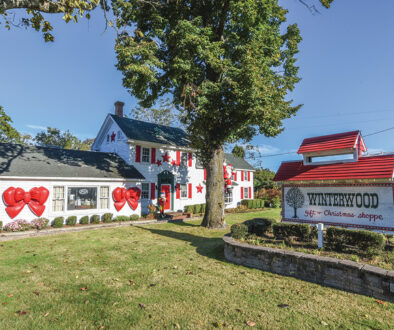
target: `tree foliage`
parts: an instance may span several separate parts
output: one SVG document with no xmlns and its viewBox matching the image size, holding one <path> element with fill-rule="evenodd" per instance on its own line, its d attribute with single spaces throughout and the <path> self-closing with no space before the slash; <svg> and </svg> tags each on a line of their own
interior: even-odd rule
<svg viewBox="0 0 394 330">
<path fill-rule="evenodd" d="M 159 124 L 170 126 L 178 126 L 179 120 L 179 114 L 175 107 L 169 98 L 159 100 L 158 105 L 150 108 L 141 107 L 141 106 L 131 110 L 130 116 L 135 119 L 149 122 Z"/>
<path fill-rule="evenodd" d="M 237 157 L 241 158 L 245 158 L 245 151 L 243 147 L 238 145 L 235 145 L 232 151 L 232 154 Z"/>
<path fill-rule="evenodd" d="M 56 146 L 64 149 L 85 150 L 89 150 L 92 144 L 93 140 L 89 139 L 82 141 L 68 131 L 63 132 L 56 128 L 48 127 L 47 126 L 47 130 L 39 132 L 33 139 L 36 144 L 40 146 Z"/>
<path fill-rule="evenodd" d="M 4 110 L 2 106 L 0 106 L 0 142 L 15 143 L 20 143 L 21 141 L 21 136 L 19 132 L 11 125 L 13 122 L 10 116 L 7 115 Z"/>
<path fill-rule="evenodd" d="M 254 173 L 254 187 L 255 191 L 261 189 L 270 189 L 277 188 L 277 184 L 273 181 L 275 174 L 276 173 L 268 169 L 260 168 L 262 169 L 257 169 Z"/>
</svg>

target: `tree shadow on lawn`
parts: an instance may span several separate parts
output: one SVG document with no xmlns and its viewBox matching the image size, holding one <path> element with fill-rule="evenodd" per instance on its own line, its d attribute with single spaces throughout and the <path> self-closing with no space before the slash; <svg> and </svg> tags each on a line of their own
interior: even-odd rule
<svg viewBox="0 0 394 330">
<path fill-rule="evenodd" d="M 198 236 L 187 233 L 168 230 L 163 230 L 143 227 L 137 226 L 137 228 L 145 230 L 155 234 L 187 242 L 190 242 L 192 246 L 196 247 L 196 252 L 201 255 L 225 262 L 224 253 L 224 243 L 222 237 L 206 237 Z M 188 224 L 181 224 L 187 226 L 192 226 L 194 225 Z"/>
</svg>

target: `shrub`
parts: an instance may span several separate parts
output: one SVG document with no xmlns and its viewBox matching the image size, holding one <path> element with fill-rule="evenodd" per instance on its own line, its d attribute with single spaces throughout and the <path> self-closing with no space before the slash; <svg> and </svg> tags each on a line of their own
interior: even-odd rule
<svg viewBox="0 0 394 330">
<path fill-rule="evenodd" d="M 77 217 L 75 216 L 69 216 L 66 220 L 66 224 L 70 226 L 75 226 L 77 222 Z"/>
<path fill-rule="evenodd" d="M 253 209 L 253 200 L 247 200 L 247 205 L 248 209 Z"/>
<path fill-rule="evenodd" d="M 102 222 L 107 223 L 108 223 L 112 222 L 113 216 L 113 214 L 111 213 L 105 213 L 102 217 Z"/>
<path fill-rule="evenodd" d="M 241 206 L 242 205 L 246 207 L 248 207 L 248 200 L 242 200 L 241 202 Z"/>
<path fill-rule="evenodd" d="M 92 215 L 90 218 L 90 223 L 93 224 L 99 224 L 100 222 L 100 216 L 98 215 Z"/>
<path fill-rule="evenodd" d="M 281 206 L 281 198 L 277 196 L 273 198 L 271 202 L 271 207 L 276 208 L 282 207 Z"/>
<path fill-rule="evenodd" d="M 294 236 L 300 239 L 305 241 L 309 240 L 310 236 L 311 230 L 310 226 L 305 224 L 280 223 L 277 223 L 272 226 L 274 235 L 276 239 L 283 239 L 288 238 Z"/>
<path fill-rule="evenodd" d="M 248 226 L 244 224 L 235 224 L 231 226 L 231 236 L 236 239 L 244 239 L 247 237 L 248 233 Z"/>
<path fill-rule="evenodd" d="M 193 205 L 193 213 L 197 214 L 201 213 L 201 204 L 195 204 L 197 205 Z"/>
<path fill-rule="evenodd" d="M 156 213 L 157 210 L 158 212 L 158 209 L 155 205 L 151 204 L 148 205 L 148 210 L 150 214 L 152 214 Z"/>
<path fill-rule="evenodd" d="M 59 228 L 63 227 L 64 221 L 64 217 L 56 217 L 53 221 L 52 227 L 53 226 L 55 228 Z"/>
<path fill-rule="evenodd" d="M 125 216 L 120 215 L 116 217 L 114 221 L 129 221 L 130 219 L 130 217 L 126 216 Z"/>
<path fill-rule="evenodd" d="M 256 199 L 254 199 L 253 202 L 253 208 L 256 209 L 260 208 L 260 201 Z"/>
<path fill-rule="evenodd" d="M 36 229 L 39 230 L 44 229 L 48 226 L 49 220 L 45 218 L 39 218 L 32 220 L 30 225 L 32 229 Z"/>
<path fill-rule="evenodd" d="M 2 232 L 3 228 L 3 223 L 4 222 L 0 221 L 0 232 Z"/>
<path fill-rule="evenodd" d="M 186 206 L 185 207 L 185 213 L 193 213 L 193 205 L 188 205 Z"/>
<path fill-rule="evenodd" d="M 89 217 L 87 216 L 83 216 L 80 220 L 80 224 L 88 224 L 89 222 Z"/>
<path fill-rule="evenodd" d="M 253 218 L 255 219 L 248 220 L 243 223 L 248 226 L 248 230 L 250 234 L 254 234 L 258 236 L 264 236 L 264 234 L 272 229 L 273 224 L 275 224 L 275 220 L 271 219 L 261 218 Z"/>
<path fill-rule="evenodd" d="M 201 204 L 201 213 L 205 213 L 206 208 L 206 204 L 204 203 L 205 204 Z"/>
<path fill-rule="evenodd" d="M 30 223 L 25 220 L 19 219 L 17 219 L 5 225 L 4 228 L 5 231 L 12 232 L 25 231 L 30 229 Z"/>
<path fill-rule="evenodd" d="M 385 243 L 384 240 L 384 236 L 381 234 L 369 231 L 357 230 L 350 230 L 341 228 L 329 227 L 326 232 L 327 247 L 333 250 L 339 251 L 343 251 L 346 247 L 346 245 L 356 248 L 360 251 L 367 252 L 371 252 L 383 249 Z"/>
<path fill-rule="evenodd" d="M 130 219 L 133 221 L 139 220 L 139 215 L 135 214 L 134 214 L 132 215 L 131 215 Z"/>
</svg>

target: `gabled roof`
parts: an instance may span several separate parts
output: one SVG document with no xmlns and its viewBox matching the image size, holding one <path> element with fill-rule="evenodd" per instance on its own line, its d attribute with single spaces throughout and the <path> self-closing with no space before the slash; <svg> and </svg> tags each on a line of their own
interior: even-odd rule
<svg viewBox="0 0 394 330">
<path fill-rule="evenodd" d="M 59 149 L 46 147 L 26 146 L 18 144 L 0 143 L 0 176 L 41 177 L 94 178 L 110 178 L 133 179 L 144 179 L 143 175 L 133 166 L 127 164 L 122 158 L 115 154 L 111 153 Z"/>
<path fill-rule="evenodd" d="M 256 170 L 244 159 L 239 157 L 234 156 L 232 153 L 225 153 L 224 157 L 227 164 L 231 164 L 235 169 Z"/>
<path fill-rule="evenodd" d="M 322 136 L 304 139 L 298 151 L 298 154 L 309 153 L 318 153 L 324 151 L 334 150 L 341 149 L 345 149 L 354 150 L 360 147 L 361 151 L 366 151 L 365 144 L 360 131 L 353 131 L 349 132 L 335 134 Z"/>
<path fill-rule="evenodd" d="M 357 162 L 338 163 L 322 165 L 304 165 L 302 161 L 286 162 L 282 163 L 274 178 L 274 181 L 297 181 L 320 180 L 336 180 L 369 179 L 392 179 L 394 174 L 394 154 L 389 155 L 367 156 L 359 158 Z"/>
<path fill-rule="evenodd" d="M 115 115 L 111 114 L 112 119 L 114 120 L 123 132 L 127 137 L 128 139 L 151 142 L 155 143 L 185 147 L 187 147 L 190 143 L 188 138 L 186 132 L 179 128 L 172 127 L 151 123 L 128 118 L 122 117 Z"/>
</svg>

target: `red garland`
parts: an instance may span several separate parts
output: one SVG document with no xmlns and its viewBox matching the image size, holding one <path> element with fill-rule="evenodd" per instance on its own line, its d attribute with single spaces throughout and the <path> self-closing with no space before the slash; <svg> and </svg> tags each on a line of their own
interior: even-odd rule
<svg viewBox="0 0 394 330">
<path fill-rule="evenodd" d="M 3 199 L 6 206 L 6 211 L 8 215 L 12 218 L 16 217 L 22 210 L 27 203 L 32 212 L 36 215 L 40 217 L 43 213 L 45 209 L 45 205 L 44 205 L 47 200 L 49 195 L 49 191 L 44 187 L 36 187 L 32 188 L 29 192 L 25 192 L 22 188 L 9 187 L 3 194 Z"/>
<path fill-rule="evenodd" d="M 140 197 L 141 193 L 140 189 L 136 187 L 129 188 L 129 189 L 118 187 L 113 192 L 113 198 L 115 202 L 114 205 L 117 211 L 119 211 L 123 208 L 127 201 L 130 207 L 134 210 L 136 210 L 138 206 L 138 201 Z"/>
</svg>

